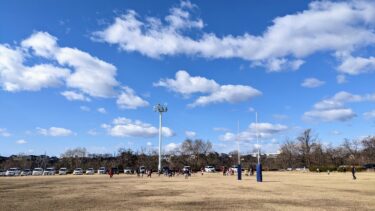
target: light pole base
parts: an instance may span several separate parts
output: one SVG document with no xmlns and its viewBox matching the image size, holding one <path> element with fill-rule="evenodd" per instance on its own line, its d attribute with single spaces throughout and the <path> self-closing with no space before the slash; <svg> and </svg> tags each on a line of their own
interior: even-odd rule
<svg viewBox="0 0 375 211">
<path fill-rule="evenodd" d="M 259 162 L 259 164 L 257 164 L 256 168 L 257 174 L 256 172 L 257 182 L 262 182 L 262 166 Z"/>
</svg>

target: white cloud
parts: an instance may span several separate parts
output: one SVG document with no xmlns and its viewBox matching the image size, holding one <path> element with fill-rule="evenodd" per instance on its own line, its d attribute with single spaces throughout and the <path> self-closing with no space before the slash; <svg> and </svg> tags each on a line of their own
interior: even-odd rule
<svg viewBox="0 0 375 211">
<path fill-rule="evenodd" d="M 203 106 L 214 103 L 223 103 L 221 102 L 235 103 L 243 101 L 246 101 L 254 97 L 258 96 L 262 94 L 260 91 L 249 86 L 239 85 L 222 85 L 219 90 L 214 92 L 207 96 L 202 96 L 197 99 L 194 103 L 188 105 L 191 107 L 202 106 Z"/>
<path fill-rule="evenodd" d="M 163 79 L 156 83 L 154 83 L 154 86 L 158 86 L 165 87 L 170 90 L 181 94 L 185 96 L 195 93 L 208 93 L 209 95 L 205 96 L 201 96 L 192 103 L 188 105 L 190 107 L 203 106 L 214 103 L 221 103 L 225 102 L 230 103 L 235 103 L 248 100 L 253 97 L 261 95 L 260 91 L 250 86 L 240 85 L 220 85 L 213 80 L 208 79 L 203 77 L 195 76 L 193 77 L 189 75 L 189 73 L 183 70 L 181 70 L 176 73 L 176 79 Z"/>
<path fill-rule="evenodd" d="M 304 118 L 307 120 L 318 120 L 330 122 L 333 121 L 346 121 L 351 119 L 355 117 L 357 115 L 351 110 L 353 109 L 345 108 L 339 108 L 335 109 L 317 110 L 315 110 L 309 111 L 304 113 Z"/>
<path fill-rule="evenodd" d="M 332 97 L 318 102 L 314 105 L 312 110 L 304 113 L 303 119 L 309 121 L 314 121 L 314 120 L 330 122 L 333 121 L 346 121 L 351 119 L 357 116 L 353 110 L 344 106 L 348 103 L 360 102 L 367 101 L 371 101 L 375 100 L 374 95 L 356 95 L 346 92 L 342 91 L 337 93 Z"/>
<path fill-rule="evenodd" d="M 101 107 L 102 108 L 98 108 L 97 110 L 99 113 L 106 114 L 107 113 L 106 109 Z"/>
<path fill-rule="evenodd" d="M 289 116 L 288 115 L 280 114 L 274 114 L 272 117 L 277 120 L 285 120 L 289 118 Z"/>
<path fill-rule="evenodd" d="M 122 117 L 120 117 L 113 120 L 113 125 L 103 124 L 102 127 L 106 129 L 109 135 L 113 136 L 122 137 L 154 137 L 158 136 L 159 129 L 147 123 L 143 123 L 142 121 L 137 120 L 133 121 L 133 120 Z M 171 137 L 175 135 L 175 134 L 171 129 L 167 127 L 163 127 L 162 129 L 162 133 L 164 137 Z"/>
<path fill-rule="evenodd" d="M 135 94 L 134 90 L 128 87 L 125 86 L 121 88 L 123 89 L 116 102 L 117 104 L 120 108 L 129 109 L 135 109 L 139 107 L 145 107 L 149 105 L 149 103 L 140 97 Z"/>
<path fill-rule="evenodd" d="M 179 148 L 180 146 L 180 144 L 172 143 L 170 143 L 164 146 L 164 151 L 168 153 L 169 152 L 171 152 Z"/>
<path fill-rule="evenodd" d="M 308 88 L 316 88 L 321 86 L 325 84 L 325 82 L 315 78 L 306 78 L 301 85 L 302 86 Z"/>
<path fill-rule="evenodd" d="M 61 92 L 61 96 L 62 94 L 67 100 L 72 101 L 87 101 L 87 102 L 91 101 L 90 98 L 86 97 L 84 94 L 78 93 L 74 91 L 63 91 L 65 92 Z"/>
<path fill-rule="evenodd" d="M 150 147 L 151 145 L 152 147 L 152 143 L 151 142 L 147 142 L 146 145 Z"/>
<path fill-rule="evenodd" d="M 331 130 L 331 134 L 334 135 L 341 135 L 341 132 L 337 130 L 333 130 L 332 132 Z"/>
<path fill-rule="evenodd" d="M 339 108 L 344 106 L 344 104 L 351 102 L 360 102 L 366 99 L 365 97 L 358 95 L 353 95 L 353 94 L 346 92 L 342 91 L 337 93 L 331 98 L 330 98 L 320 101 L 314 105 L 314 108 L 317 109 L 321 110 L 326 109 Z"/>
<path fill-rule="evenodd" d="M 0 128 L 0 136 L 6 137 L 10 137 L 11 135 L 7 130 L 6 128 Z"/>
<path fill-rule="evenodd" d="M 225 134 L 220 136 L 219 139 L 223 141 L 251 141 L 256 140 L 257 135 L 258 133 L 259 138 L 266 139 L 272 138 L 275 135 L 283 132 L 288 130 L 288 126 L 280 124 L 264 123 L 251 123 L 246 130 L 242 131 L 238 135 L 230 132 L 226 132 Z"/>
<path fill-rule="evenodd" d="M 113 88 L 119 85 L 115 78 L 117 69 L 116 67 L 93 56 L 88 53 L 75 48 L 63 47 L 58 46 L 57 42 L 57 38 L 46 32 L 36 32 L 21 42 L 22 47 L 26 49 L 32 49 L 34 54 L 37 56 L 43 57 L 57 62 L 59 65 L 68 67 L 74 70 L 69 74 L 63 74 L 67 87 L 77 89 L 84 93 L 94 97 L 107 97 L 114 96 Z"/>
<path fill-rule="evenodd" d="M 184 95 L 187 96 L 194 93 L 210 93 L 215 91 L 219 89 L 219 84 L 218 84 L 213 80 L 198 76 L 193 77 L 189 75 L 189 73 L 184 70 L 179 70 L 175 75 L 176 79 L 163 79 L 156 83 L 154 83 L 154 86 L 157 86 L 164 87 L 170 90 Z"/>
<path fill-rule="evenodd" d="M 229 34 L 220 37 L 213 33 L 207 33 L 202 30 L 205 25 L 201 19 L 193 17 L 192 8 L 181 5 L 170 9 L 170 14 L 166 16 L 164 21 L 159 18 L 149 17 L 144 20 L 133 10 L 115 18 L 114 22 L 106 28 L 93 34 L 93 39 L 111 44 L 117 44 L 121 50 L 132 52 L 138 52 L 144 55 L 155 58 L 163 56 L 171 56 L 180 54 L 198 56 L 206 58 L 239 58 L 254 62 L 255 65 L 263 65 L 271 71 L 280 71 L 284 69 L 298 69 L 303 62 L 301 59 L 318 52 L 335 52 L 347 51 L 351 53 L 362 48 L 375 43 L 375 36 L 373 30 L 375 22 L 375 6 L 371 0 L 347 1 L 343 2 L 317 1 L 311 2 L 306 10 L 275 18 L 263 33 L 259 35 L 252 35 L 248 33 L 236 36 Z M 188 35 L 190 31 L 198 31 L 200 36 L 192 37 Z"/>
<path fill-rule="evenodd" d="M 366 119 L 370 119 L 375 118 L 375 110 L 374 110 L 367 112 L 363 113 L 363 115 Z"/>
<path fill-rule="evenodd" d="M 80 106 L 80 108 L 82 111 L 89 112 L 91 109 L 89 107 L 85 106 Z"/>
<path fill-rule="evenodd" d="M 344 73 L 351 75 L 356 75 L 369 72 L 373 72 L 375 69 L 375 57 L 363 58 L 365 57 L 357 57 L 347 56 L 343 58 L 342 57 L 342 62 L 339 66 L 338 68 L 339 72 Z"/>
<path fill-rule="evenodd" d="M 342 84 L 347 83 L 347 79 L 345 75 L 338 75 L 336 78 L 336 80 L 338 84 Z"/>
<path fill-rule="evenodd" d="M 192 131 L 185 131 L 185 135 L 186 137 L 191 139 L 196 137 L 196 132 Z"/>
<path fill-rule="evenodd" d="M 20 144 L 20 145 L 28 143 L 27 142 L 27 141 L 23 139 L 19 139 L 21 140 L 17 140 L 16 143 L 16 144 Z"/>
<path fill-rule="evenodd" d="M 4 90 L 12 92 L 23 91 L 38 91 L 43 88 L 52 87 L 56 87 L 60 86 L 64 84 L 64 80 L 70 73 L 69 69 L 57 67 L 53 65 L 47 64 L 40 64 L 32 66 L 24 66 L 26 56 L 24 54 L 20 49 L 13 49 L 6 45 L 0 44 L 0 85 Z"/>
<path fill-rule="evenodd" d="M 70 136 L 74 134 L 71 130 L 64 128 L 55 127 L 51 127 L 46 129 L 44 128 L 37 128 L 37 132 L 42 135 L 47 136 L 51 136 L 55 137 L 60 136 Z"/>
</svg>

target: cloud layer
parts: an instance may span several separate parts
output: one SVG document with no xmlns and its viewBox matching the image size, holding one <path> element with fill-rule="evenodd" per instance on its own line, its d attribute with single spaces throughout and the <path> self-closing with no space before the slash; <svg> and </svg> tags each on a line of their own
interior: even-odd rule
<svg viewBox="0 0 375 211">
<path fill-rule="evenodd" d="M 252 35 L 246 32 L 242 35 L 236 36 L 229 34 L 220 37 L 213 33 L 202 31 L 205 24 L 202 19 L 194 17 L 194 12 L 197 6 L 185 1 L 170 9 L 170 13 L 163 19 L 155 17 L 149 17 L 142 19 L 135 11 L 131 10 L 115 18 L 113 23 L 102 30 L 93 33 L 93 39 L 99 41 L 118 45 L 121 50 L 129 52 L 138 52 L 149 57 L 156 58 L 183 54 L 208 58 L 239 58 L 250 61 L 255 65 L 265 66 L 270 71 L 280 71 L 286 69 L 297 69 L 304 63 L 303 58 L 318 52 L 332 52 L 338 55 L 346 54 L 350 55 L 355 54 L 358 49 L 375 43 L 374 27 L 375 23 L 375 6 L 372 1 L 368 0 L 353 1 L 340 2 L 320 1 L 311 2 L 306 10 L 296 13 L 275 18 L 270 26 L 260 35 Z M 363 68 L 373 64 L 373 58 L 363 58 L 360 65 L 348 65 L 350 57 L 337 56 L 338 60 L 343 63 L 339 66 L 340 71 L 353 74 L 362 72 Z M 195 37 L 189 36 L 190 31 L 196 31 L 199 36 Z"/>
</svg>

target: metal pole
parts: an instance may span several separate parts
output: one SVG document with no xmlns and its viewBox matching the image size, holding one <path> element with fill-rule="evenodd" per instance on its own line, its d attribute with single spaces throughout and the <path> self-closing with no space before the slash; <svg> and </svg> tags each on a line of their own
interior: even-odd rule
<svg viewBox="0 0 375 211">
<path fill-rule="evenodd" d="M 160 174 L 161 170 L 161 150 L 162 134 L 162 112 L 159 112 L 159 152 L 158 167 L 158 171 Z"/>
<path fill-rule="evenodd" d="M 260 148 L 259 141 L 258 124 L 258 116 L 256 111 L 256 134 L 257 140 L 258 154 L 257 152 L 258 163 L 256 167 L 257 175 L 257 182 L 262 182 L 263 178 L 262 180 L 262 166 L 260 162 Z"/>
</svg>

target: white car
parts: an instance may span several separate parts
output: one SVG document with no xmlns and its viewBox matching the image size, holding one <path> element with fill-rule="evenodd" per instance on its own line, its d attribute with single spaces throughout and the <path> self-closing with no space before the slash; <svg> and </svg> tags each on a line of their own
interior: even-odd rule
<svg viewBox="0 0 375 211">
<path fill-rule="evenodd" d="M 83 171 L 82 168 L 76 168 L 75 170 L 74 168 L 73 175 L 83 175 Z"/>
<path fill-rule="evenodd" d="M 97 172 L 99 174 L 106 174 L 106 168 L 104 167 L 100 167 Z"/>
<path fill-rule="evenodd" d="M 146 173 L 146 169 L 145 166 L 140 166 L 139 171 L 142 175 L 143 174 Z"/>
<path fill-rule="evenodd" d="M 55 175 L 55 169 L 53 168 L 46 168 L 43 173 L 43 175 Z"/>
<path fill-rule="evenodd" d="M 191 172 L 191 167 L 189 166 L 184 166 L 182 170 L 183 172 L 187 171 Z"/>
<path fill-rule="evenodd" d="M 2 169 L 0 169 L 0 176 L 5 176 L 6 171 Z"/>
<path fill-rule="evenodd" d="M 210 172 L 211 173 L 215 172 L 215 168 L 212 166 L 206 166 L 205 168 L 205 172 Z"/>
<path fill-rule="evenodd" d="M 86 171 L 86 175 L 94 175 L 95 171 L 93 168 L 88 168 Z"/>
<path fill-rule="evenodd" d="M 23 176 L 27 176 L 32 175 L 32 171 L 29 169 L 24 169 L 21 173 L 20 175 Z"/>
<path fill-rule="evenodd" d="M 66 175 L 67 173 L 67 168 L 60 168 L 59 171 L 59 175 Z"/>
<path fill-rule="evenodd" d="M 39 176 L 43 175 L 43 169 L 41 168 L 34 168 L 32 174 L 34 176 Z"/>
<path fill-rule="evenodd" d="M 127 167 L 127 168 L 124 169 L 124 174 L 132 174 L 132 169 Z"/>
<path fill-rule="evenodd" d="M 18 168 L 11 168 L 7 170 L 5 174 L 5 176 L 19 176 L 21 172 L 22 171 Z"/>
</svg>

